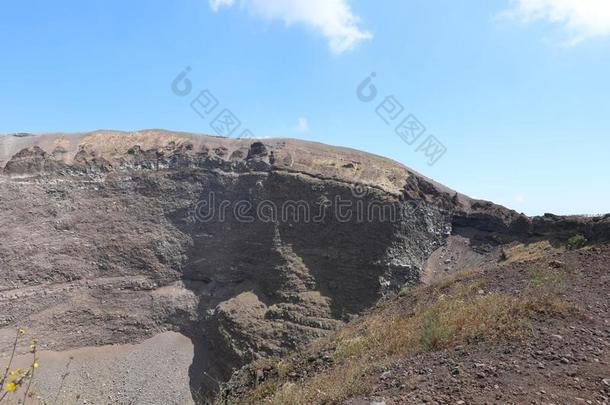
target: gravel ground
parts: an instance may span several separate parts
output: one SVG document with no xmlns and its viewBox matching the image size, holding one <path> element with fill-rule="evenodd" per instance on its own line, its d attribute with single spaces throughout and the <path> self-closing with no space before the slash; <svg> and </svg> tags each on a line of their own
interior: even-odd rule
<svg viewBox="0 0 610 405">
<path fill-rule="evenodd" d="M 31 391 L 35 394 L 27 403 L 36 404 L 134 404 L 151 405 L 194 404 L 189 386 L 188 370 L 193 358 L 193 345 L 189 339 L 180 334 L 172 332 L 165 332 L 136 345 L 117 345 L 97 347 L 89 347 L 60 352 L 40 352 L 40 366 L 37 370 Z M 27 366 L 31 359 L 27 356 L 21 356 L 17 359 L 16 366 Z M 16 404 L 22 397 L 18 391 L 8 402 Z M 7 359 L 3 358 L 1 364 L 5 365 Z"/>
</svg>

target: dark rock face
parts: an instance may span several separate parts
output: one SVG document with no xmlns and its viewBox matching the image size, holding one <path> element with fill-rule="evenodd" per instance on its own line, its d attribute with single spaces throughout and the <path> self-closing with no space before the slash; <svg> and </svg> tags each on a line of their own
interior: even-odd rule
<svg viewBox="0 0 610 405">
<path fill-rule="evenodd" d="M 531 234 L 583 228 L 600 237 L 608 236 L 608 217 L 592 227 L 562 219 L 531 219 L 490 203 L 473 201 L 385 159 L 354 151 L 289 140 L 270 140 L 265 143 L 153 131 L 138 133 L 96 133 L 74 136 L 28 137 L 17 151 L 8 147 L 0 183 L 0 206 L 3 229 L 8 230 L 0 241 L 0 275 L 4 281 L 0 291 L 0 327 L 13 328 L 18 320 L 45 338 L 51 349 L 60 350 L 88 345 L 134 342 L 168 329 L 182 332 L 195 342 L 195 358 L 191 367 L 192 391 L 213 389 L 211 381 L 228 379 L 233 369 L 259 357 L 290 351 L 324 334 L 376 303 L 383 295 L 419 281 L 426 259 L 453 234 L 475 234 L 487 244 L 498 244 L 498 238 L 522 237 Z M 211 379 L 201 379 L 204 371 Z"/>
<path fill-rule="evenodd" d="M 575 216 L 570 216 L 564 217 L 551 214 L 545 214 L 544 216 L 532 218 L 532 223 L 531 232 L 535 235 L 545 236 L 552 235 L 559 238 L 566 239 L 577 234 L 581 234 L 586 237 L 589 241 L 602 242 L 610 241 L 610 214 L 598 217 L 586 218 Z"/>
</svg>

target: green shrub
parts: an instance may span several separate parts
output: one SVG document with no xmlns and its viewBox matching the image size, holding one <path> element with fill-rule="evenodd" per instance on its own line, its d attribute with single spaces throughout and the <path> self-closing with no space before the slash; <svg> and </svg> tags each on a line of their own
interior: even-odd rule
<svg viewBox="0 0 610 405">
<path fill-rule="evenodd" d="M 583 247 L 587 244 L 588 240 L 582 234 L 578 234 L 569 238 L 567 242 L 567 248 L 571 250 L 573 250 L 578 249 Z"/>
<path fill-rule="evenodd" d="M 449 339 L 450 333 L 448 326 L 442 323 L 437 313 L 433 311 L 428 311 L 424 313 L 421 325 L 421 330 L 420 341 L 424 348 L 429 351 L 437 350 L 445 340 Z"/>
</svg>

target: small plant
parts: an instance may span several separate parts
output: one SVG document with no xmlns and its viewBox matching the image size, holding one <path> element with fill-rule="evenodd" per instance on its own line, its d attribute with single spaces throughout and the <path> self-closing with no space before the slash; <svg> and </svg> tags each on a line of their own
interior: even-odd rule
<svg viewBox="0 0 610 405">
<path fill-rule="evenodd" d="M 18 328 L 15 339 L 13 343 L 11 355 L 8 363 L 4 372 L 0 377 L 0 403 L 9 398 L 16 395 L 18 390 L 24 386 L 23 396 L 19 403 L 25 403 L 26 399 L 31 395 L 30 390 L 31 384 L 34 377 L 35 371 L 39 366 L 37 354 L 37 342 L 35 338 L 30 341 L 29 351 L 32 355 L 32 364 L 27 368 L 20 368 L 12 369 L 14 359 L 16 354 L 17 348 L 27 332 L 23 328 Z"/>
<path fill-rule="evenodd" d="M 579 249 L 583 247 L 587 244 L 588 240 L 585 236 L 581 234 L 578 234 L 571 237 L 567 240 L 567 248 L 570 250 L 574 250 Z"/>
<path fill-rule="evenodd" d="M 337 362 L 341 362 L 346 360 L 350 358 L 360 356 L 368 347 L 369 342 L 360 336 L 355 336 L 357 337 L 347 339 L 343 339 L 338 342 L 335 351 L 332 356 L 333 361 Z"/>
<path fill-rule="evenodd" d="M 429 351 L 438 350 L 443 342 L 449 338 L 450 332 L 447 326 L 442 323 L 437 313 L 433 311 L 427 311 L 423 316 L 421 323 L 421 332 L 420 341 L 424 348 Z"/>
<path fill-rule="evenodd" d="M 294 369 L 295 367 L 293 363 L 291 361 L 287 360 L 280 360 L 275 366 L 275 370 L 276 368 L 279 377 L 283 379 L 287 377 Z"/>
<path fill-rule="evenodd" d="M 562 272 L 545 268 L 536 267 L 530 269 L 528 283 L 530 287 L 538 289 L 544 289 L 551 290 L 554 292 L 559 293 L 563 290 L 565 283 L 565 274 Z"/>
<path fill-rule="evenodd" d="M 526 310 L 530 312 L 552 314 L 564 316 L 577 313 L 577 307 L 561 298 L 566 286 L 566 274 L 555 269 L 543 268 L 533 268 L 529 270 L 528 289 L 528 294 L 530 298 L 523 303 Z"/>
</svg>

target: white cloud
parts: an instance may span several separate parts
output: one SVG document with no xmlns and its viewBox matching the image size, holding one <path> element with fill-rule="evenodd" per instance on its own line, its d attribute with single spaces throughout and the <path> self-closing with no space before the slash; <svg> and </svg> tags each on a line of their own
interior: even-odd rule
<svg viewBox="0 0 610 405">
<path fill-rule="evenodd" d="M 210 6 L 214 12 L 218 11 L 222 6 L 231 6 L 234 4 L 234 0 L 209 0 Z"/>
<path fill-rule="evenodd" d="M 304 117 L 300 117 L 295 128 L 296 131 L 301 133 L 305 133 L 309 131 L 309 126 L 307 118 Z"/>
<path fill-rule="evenodd" d="M 373 38 L 371 33 L 359 27 L 360 18 L 353 14 L 347 0 L 241 0 L 241 5 L 257 16 L 270 20 L 281 20 L 288 26 L 296 24 L 301 24 L 321 33 L 327 40 L 332 51 L 339 54 L 352 49 L 361 42 Z M 211 8 L 216 11 L 223 6 L 232 6 L 236 0 L 209 0 Z"/>
<path fill-rule="evenodd" d="M 575 45 L 592 38 L 610 36 L 610 1 L 606 0 L 511 0 L 512 8 L 502 14 L 521 20 L 526 23 L 539 20 L 544 20 L 561 26 L 567 31 L 568 39 L 564 42 L 568 45 Z"/>
<path fill-rule="evenodd" d="M 520 194 L 518 196 L 517 194 L 514 198 L 515 203 L 520 204 L 524 203 L 526 200 L 524 196 Z"/>
</svg>

